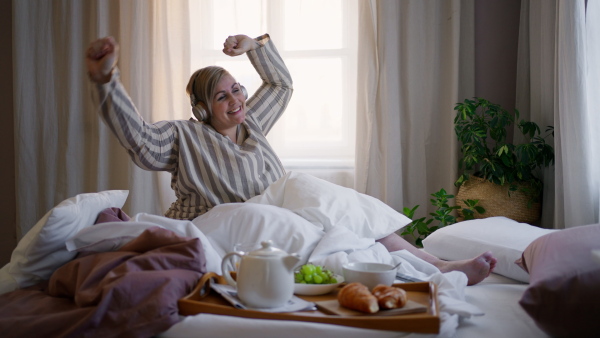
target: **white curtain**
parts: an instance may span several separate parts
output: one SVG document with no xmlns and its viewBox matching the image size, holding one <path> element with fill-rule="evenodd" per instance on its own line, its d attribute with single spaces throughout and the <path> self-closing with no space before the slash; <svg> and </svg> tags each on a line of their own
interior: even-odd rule
<svg viewBox="0 0 600 338">
<path fill-rule="evenodd" d="M 145 0 L 118 1 L 14 0 L 13 5 L 14 21 L 14 78 L 17 192 L 17 228 L 19 237 L 34 225 L 48 210 L 61 201 L 77 194 L 112 189 L 129 189 L 130 197 L 124 211 L 130 213 L 145 212 L 162 214 L 174 198 L 169 185 L 170 177 L 163 173 L 146 172 L 136 167 L 100 119 L 96 102 L 92 101 L 93 87 L 87 78 L 84 60 L 85 49 L 93 39 L 109 35 L 116 37 L 121 47 L 120 65 L 122 80 L 146 120 L 151 122 L 189 116 L 189 109 L 184 88 L 190 73 L 187 1 Z"/>
<path fill-rule="evenodd" d="M 48 1 L 14 0 L 15 115 L 17 186 L 17 227 L 19 238 L 51 208 L 61 201 L 77 194 L 112 189 L 129 189 L 130 195 L 124 210 L 131 214 L 141 212 L 163 214 L 175 197 L 170 187 L 170 176 L 165 173 L 146 172 L 135 166 L 99 117 L 97 102 L 92 101 L 93 86 L 87 79 L 83 54 L 91 40 L 108 35 L 114 35 L 121 46 L 119 64 L 122 81 L 143 117 L 149 122 L 190 118 L 189 98 L 185 94 L 185 86 L 191 72 L 191 49 L 217 38 L 215 45 L 220 46 L 225 36 L 233 32 L 260 35 L 268 27 L 273 36 L 284 36 L 287 28 L 298 28 L 305 37 L 306 31 L 302 26 L 293 27 L 282 24 L 284 2 L 258 0 L 254 1 L 130 0 L 52 0 Z M 352 168 L 309 166 L 290 169 L 304 172 L 347 186 L 353 186 Z M 292 7 L 304 7 L 304 15 L 311 14 L 307 8 L 343 8 L 345 26 L 340 27 L 344 33 L 353 32 L 352 15 L 348 1 L 325 4 L 307 0 L 294 2 Z M 328 30 L 327 14 L 324 9 L 317 26 Z M 211 44 L 206 55 L 223 54 Z M 345 38 L 354 41 L 354 34 Z"/>
<path fill-rule="evenodd" d="M 517 81 L 517 106 L 523 118 L 530 119 L 543 127 L 553 125 L 555 129 L 554 145 L 556 154 L 556 163 L 553 169 L 544 171 L 544 186 L 542 226 L 549 228 L 563 228 L 599 222 L 600 198 L 600 164 L 598 152 L 600 141 L 596 128 L 600 125 L 600 42 L 600 4 L 596 1 L 574 0 L 522 0 Z"/>
<path fill-rule="evenodd" d="M 457 102 L 474 96 L 474 1 L 442 1 L 432 0 L 378 1 L 360 1 L 358 78 L 363 80 L 358 83 L 356 178 L 356 190 L 379 198 L 398 211 L 420 203 L 420 213 L 432 208 L 422 204 L 430 199 L 429 195 L 443 188 L 450 193 L 457 192 L 453 184 L 457 177 L 458 146 L 453 127 L 454 107 Z"/>
</svg>

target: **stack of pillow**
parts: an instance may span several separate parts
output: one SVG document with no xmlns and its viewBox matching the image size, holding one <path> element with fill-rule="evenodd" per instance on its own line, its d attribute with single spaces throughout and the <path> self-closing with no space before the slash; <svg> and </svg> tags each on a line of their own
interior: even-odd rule
<svg viewBox="0 0 600 338">
<path fill-rule="evenodd" d="M 49 279 L 52 273 L 58 268 L 75 257 L 78 252 L 70 252 L 65 246 L 65 240 L 75 235 L 84 228 L 93 225 L 96 221 L 101 211 L 108 208 L 122 208 L 129 194 L 128 190 L 112 190 L 96 193 L 84 193 L 64 200 L 49 211 L 33 226 L 19 242 L 12 254 L 10 262 L 0 269 L 0 295 L 18 289 L 34 285 L 41 281 Z"/>
<path fill-rule="evenodd" d="M 590 337 L 600 334 L 600 263 L 595 258 L 593 252 L 600 249 L 600 224 L 595 224 L 566 229 L 546 235 L 535 240 L 525 249 L 521 258 L 516 262 L 530 273 L 530 286 L 520 300 L 520 304 L 542 329 L 553 336 L 562 337 Z"/>
<path fill-rule="evenodd" d="M 488 250 L 493 252 L 498 261 L 494 272 L 529 284 L 519 303 L 541 329 L 552 336 L 588 337 L 600 333 L 600 322 L 598 318 L 600 311 L 600 261 L 596 256 L 600 246 L 600 224 L 580 226 L 563 230 L 552 230 L 539 228 L 502 217 L 492 217 L 462 222 L 438 230 L 423 240 L 424 250 L 445 260 L 456 260 L 472 258 Z"/>
</svg>

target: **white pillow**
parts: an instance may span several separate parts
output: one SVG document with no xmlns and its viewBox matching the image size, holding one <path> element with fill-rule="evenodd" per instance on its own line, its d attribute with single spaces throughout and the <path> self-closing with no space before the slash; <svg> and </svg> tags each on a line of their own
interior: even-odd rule
<svg viewBox="0 0 600 338">
<path fill-rule="evenodd" d="M 89 193 L 81 194 L 63 201 L 57 205 L 38 221 L 19 242 L 12 254 L 11 261 L 0 270 L 0 294 L 35 284 L 42 280 L 49 279 L 54 270 L 75 257 L 76 252 L 69 252 L 65 246 L 65 241 L 83 228 L 93 225 L 99 214 L 104 209 L 113 207 L 120 208 L 124 205 L 129 192 L 125 190 L 113 190 L 96 193 Z"/>
<path fill-rule="evenodd" d="M 307 174 L 290 172 L 271 185 L 261 194 L 250 199 L 245 203 L 256 203 L 274 205 L 290 210 L 312 223 L 320 227 L 326 232 L 336 226 L 345 226 L 360 237 L 380 239 L 398 230 L 411 222 L 409 218 L 396 211 L 381 201 L 373 197 L 359 193 L 355 190 L 337 185 Z"/>
<path fill-rule="evenodd" d="M 101 223 L 90 227 L 84 228 L 64 243 L 68 251 L 85 252 L 104 252 L 115 251 L 139 236 L 146 230 L 150 228 L 159 225 L 153 223 L 129 221 L 126 222 L 117 221 Z"/>
<path fill-rule="evenodd" d="M 555 230 L 545 229 L 512 220 L 505 217 L 491 217 L 483 219 L 478 219 L 460 222 L 438 229 L 423 240 L 424 251 L 445 260 L 460 260 L 473 258 L 487 251 L 491 251 L 497 260 L 497 264 L 494 270 L 495 273 L 523 282 L 529 283 L 529 275 L 515 263 L 529 244 L 539 237 Z"/>
<path fill-rule="evenodd" d="M 206 266 L 209 271 L 220 273 L 220 265 L 222 256 L 216 253 L 207 237 L 190 221 L 171 219 L 163 216 L 153 215 L 144 213 L 140 213 L 133 216 L 129 222 L 108 222 L 95 225 L 91 227 L 84 228 L 66 242 L 66 246 L 69 251 L 85 251 L 100 252 L 115 251 L 136 238 L 146 230 L 153 227 L 160 227 L 172 231 L 179 236 L 195 238 L 199 238 L 202 244 L 204 250 L 206 261 Z"/>
<path fill-rule="evenodd" d="M 306 262 L 314 248 L 323 236 L 324 232 L 301 217 L 285 209 L 274 206 L 266 205 L 242 203 L 233 203 L 218 205 L 205 214 L 196 218 L 192 221 L 208 239 L 218 254 L 222 257 L 233 250 L 235 245 L 239 243 L 255 243 L 259 244 L 263 241 L 272 240 L 275 247 L 290 253 L 298 253 L 301 257 L 301 265 Z"/>
</svg>

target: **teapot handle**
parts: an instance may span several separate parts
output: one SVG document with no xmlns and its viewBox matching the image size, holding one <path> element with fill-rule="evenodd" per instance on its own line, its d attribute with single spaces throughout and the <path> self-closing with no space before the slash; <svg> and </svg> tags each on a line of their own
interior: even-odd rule
<svg viewBox="0 0 600 338">
<path fill-rule="evenodd" d="M 233 264 L 227 264 L 227 263 L 233 256 L 237 256 L 241 258 L 242 258 L 243 254 L 239 252 L 232 252 L 225 255 L 222 261 L 221 267 L 223 276 L 228 283 L 230 285 L 237 288 L 237 284 L 235 280 L 231 277 L 231 273 L 228 269 L 229 266 L 236 266 Z"/>
</svg>

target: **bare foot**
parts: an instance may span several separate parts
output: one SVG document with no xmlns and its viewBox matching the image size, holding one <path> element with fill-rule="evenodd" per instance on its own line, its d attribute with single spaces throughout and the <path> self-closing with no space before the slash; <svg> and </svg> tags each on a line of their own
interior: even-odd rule
<svg viewBox="0 0 600 338">
<path fill-rule="evenodd" d="M 488 277 L 495 267 L 497 262 L 496 258 L 488 251 L 475 258 L 467 260 L 445 262 L 445 263 L 438 266 L 442 272 L 457 271 L 462 271 L 468 276 L 468 285 L 473 285 L 478 283 L 487 277 Z"/>
<path fill-rule="evenodd" d="M 377 241 L 384 245 L 390 252 L 400 250 L 407 250 L 416 256 L 436 266 L 441 272 L 458 271 L 464 272 L 468 278 L 468 285 L 473 285 L 479 283 L 488 276 L 492 272 L 496 265 L 497 261 L 489 251 L 484 253 L 479 256 L 472 259 L 457 261 L 444 261 L 422 250 L 418 249 L 397 234 L 393 233 Z"/>
</svg>

